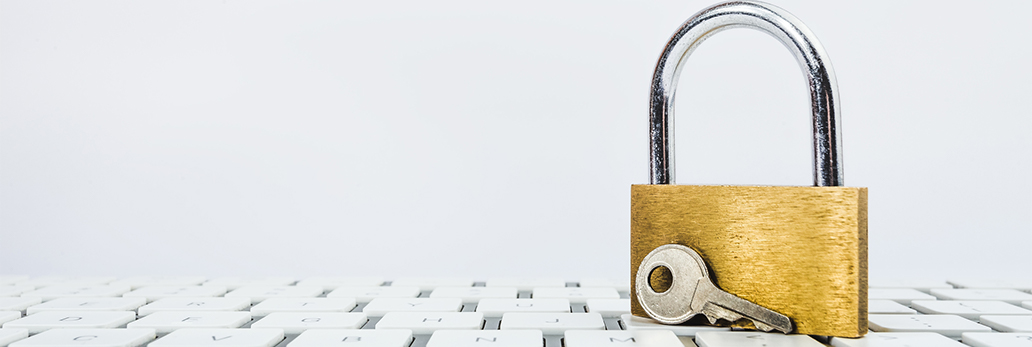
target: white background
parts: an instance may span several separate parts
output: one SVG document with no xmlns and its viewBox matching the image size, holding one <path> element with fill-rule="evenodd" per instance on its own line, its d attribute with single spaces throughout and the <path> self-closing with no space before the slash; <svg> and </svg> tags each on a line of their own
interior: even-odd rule
<svg viewBox="0 0 1032 347">
<path fill-rule="evenodd" d="M 276 275 L 491 276 L 626 277 L 629 272 L 629 185 L 647 182 L 647 97 L 654 62 L 674 29 L 710 1 L 604 2 L 515 1 L 511 2 L 3 1 L 0 5 L 0 274 L 127 274 Z M 1032 276 L 1032 184 L 1032 121 L 1028 105 L 1032 92 L 1032 3 L 854 2 L 777 2 L 805 22 L 820 39 L 833 61 L 840 90 L 846 185 L 870 187 L 870 276 L 934 278 Z M 682 76 L 677 99 L 678 183 L 810 185 L 808 94 L 796 61 L 782 45 L 759 31 L 736 29 L 716 35 L 692 55 Z"/>
</svg>

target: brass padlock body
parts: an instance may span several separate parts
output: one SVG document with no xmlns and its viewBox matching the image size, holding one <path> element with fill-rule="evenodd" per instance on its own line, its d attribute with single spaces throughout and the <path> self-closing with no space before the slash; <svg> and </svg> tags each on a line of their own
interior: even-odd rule
<svg viewBox="0 0 1032 347">
<path fill-rule="evenodd" d="M 836 187 L 631 185 L 631 284 L 632 312 L 635 316 L 648 317 L 636 299 L 634 276 L 643 258 L 656 247 L 672 243 L 688 246 L 697 251 L 710 267 L 712 279 L 723 290 L 790 317 L 800 334 L 848 337 L 858 337 L 867 333 L 867 188 Z M 741 321 L 733 326 L 748 327 L 752 325 Z M 654 288 L 661 288 L 666 284 L 653 282 Z"/>
</svg>

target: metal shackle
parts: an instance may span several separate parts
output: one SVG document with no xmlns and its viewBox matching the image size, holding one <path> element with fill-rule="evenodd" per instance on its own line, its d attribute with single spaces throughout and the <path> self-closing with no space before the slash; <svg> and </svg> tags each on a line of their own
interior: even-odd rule
<svg viewBox="0 0 1032 347">
<path fill-rule="evenodd" d="M 674 184 L 673 110 L 674 96 L 680 73 L 687 58 L 705 39 L 720 31 L 737 27 L 747 27 L 761 30 L 776 38 L 792 52 L 806 76 L 810 92 L 813 140 L 813 176 L 815 186 L 843 186 L 843 180 L 840 139 L 838 125 L 839 121 L 837 85 L 833 69 L 824 49 L 815 36 L 801 21 L 783 9 L 761 2 L 733 1 L 715 5 L 700 11 L 684 22 L 666 45 L 654 71 L 650 99 L 650 184 Z"/>
</svg>

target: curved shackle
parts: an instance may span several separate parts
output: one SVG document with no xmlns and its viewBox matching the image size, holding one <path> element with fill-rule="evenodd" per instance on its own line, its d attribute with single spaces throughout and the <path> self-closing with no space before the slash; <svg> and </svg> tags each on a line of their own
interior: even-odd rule
<svg viewBox="0 0 1032 347">
<path fill-rule="evenodd" d="M 815 36 L 801 21 L 783 9 L 761 2 L 733 1 L 715 5 L 696 13 L 681 26 L 668 42 L 658 62 L 653 76 L 650 99 L 650 184 L 674 184 L 673 110 L 674 96 L 680 73 L 687 58 L 705 39 L 720 31 L 737 27 L 747 27 L 761 30 L 775 37 L 791 51 L 804 72 L 809 86 L 812 115 L 813 149 L 813 177 L 815 186 L 843 186 L 842 165 L 838 124 L 839 120 L 837 84 L 831 64 L 824 49 Z"/>
</svg>

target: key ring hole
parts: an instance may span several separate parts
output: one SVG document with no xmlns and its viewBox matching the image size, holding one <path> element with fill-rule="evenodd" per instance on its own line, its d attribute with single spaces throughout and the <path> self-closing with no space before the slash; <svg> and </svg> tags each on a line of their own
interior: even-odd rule
<svg viewBox="0 0 1032 347">
<path fill-rule="evenodd" d="M 653 268 L 649 275 L 649 285 L 655 292 L 660 293 L 668 291 L 672 285 L 673 281 L 673 276 L 671 271 L 667 266 L 660 265 L 654 268 Z"/>
</svg>

